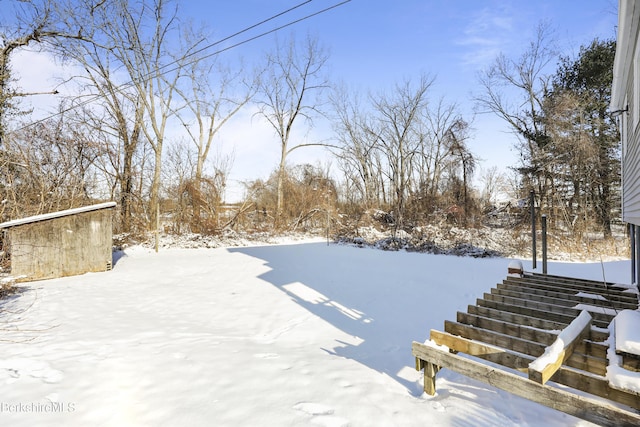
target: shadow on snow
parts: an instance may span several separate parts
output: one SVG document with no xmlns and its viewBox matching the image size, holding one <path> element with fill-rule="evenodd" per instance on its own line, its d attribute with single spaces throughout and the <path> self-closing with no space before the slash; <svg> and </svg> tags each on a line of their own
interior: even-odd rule
<svg viewBox="0 0 640 427">
<path fill-rule="evenodd" d="M 399 252 L 388 252 L 371 249 L 322 243 L 292 245 L 230 248 L 231 252 L 242 253 L 265 261 L 270 270 L 259 277 L 280 289 L 299 305 L 348 334 L 362 340 L 358 345 L 337 341 L 335 347 L 323 349 L 331 354 L 351 359 L 392 378 L 405 387 L 412 396 L 422 395 L 422 387 L 419 381 L 406 380 L 400 373 L 405 369 L 413 369 L 414 361 L 411 351 L 412 340 L 427 340 L 430 328 L 441 329 L 444 320 L 455 315 L 456 310 L 466 309 L 466 305 L 473 302 L 478 293 L 468 293 L 469 285 L 463 283 L 480 263 L 475 259 Z M 483 261 L 504 264 L 504 259 Z"/>
</svg>

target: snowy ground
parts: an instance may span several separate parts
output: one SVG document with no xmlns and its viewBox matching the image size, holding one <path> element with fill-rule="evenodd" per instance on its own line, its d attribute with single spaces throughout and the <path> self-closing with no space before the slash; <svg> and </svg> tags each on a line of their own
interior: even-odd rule
<svg viewBox="0 0 640 427">
<path fill-rule="evenodd" d="M 427 340 L 430 328 L 442 329 L 444 323 L 505 277 L 509 260 L 498 258 L 485 259 L 388 251 L 331 244 L 318 240 L 275 245 L 204 249 L 162 249 L 158 254 L 139 246 L 127 248 L 112 271 L 27 284 L 24 292 L 0 305 L 1 338 L 0 347 L 0 426 L 282 426 L 286 425 L 355 426 L 489 426 L 519 425 L 542 426 L 588 425 L 588 423 L 490 387 L 444 369 L 438 376 L 436 397 L 423 396 L 421 374 L 415 371 L 410 342 Z M 548 273 L 602 279 L 603 265 L 550 263 Z M 604 263 L 607 281 L 629 282 L 629 261 Z"/>
</svg>

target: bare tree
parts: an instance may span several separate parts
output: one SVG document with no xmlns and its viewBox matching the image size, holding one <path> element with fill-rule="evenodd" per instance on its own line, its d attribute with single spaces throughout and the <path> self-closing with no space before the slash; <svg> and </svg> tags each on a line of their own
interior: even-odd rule
<svg viewBox="0 0 640 427">
<path fill-rule="evenodd" d="M 422 130 L 421 149 L 419 174 L 420 172 L 420 186 L 423 190 L 423 196 L 429 199 L 432 204 L 441 190 L 440 185 L 445 167 L 453 153 L 452 148 L 454 132 L 457 123 L 464 122 L 459 113 L 456 105 L 448 103 L 441 98 L 436 105 L 423 111 L 421 122 Z"/>
<path fill-rule="evenodd" d="M 106 144 L 110 145 L 111 165 L 114 169 L 119 192 L 120 212 L 120 227 L 123 232 L 131 231 L 131 219 L 134 199 L 139 198 L 134 195 L 134 158 L 143 133 L 145 106 L 140 94 L 127 85 L 117 77 L 120 63 L 110 45 L 100 45 L 99 40 L 106 24 L 99 18 L 107 18 L 104 14 L 94 13 L 90 16 L 79 13 L 67 14 L 60 4 L 58 12 L 67 17 L 66 25 L 71 28 L 84 23 L 87 34 L 93 41 L 62 41 L 55 46 L 56 51 L 63 57 L 82 67 L 84 74 L 76 77 L 82 91 L 80 96 L 76 97 L 74 102 L 83 104 L 86 97 L 95 98 L 91 108 L 84 108 L 85 114 L 84 123 L 93 123 L 95 128 L 107 136 Z"/>
<path fill-rule="evenodd" d="M 146 124 L 142 129 L 154 153 L 154 171 L 150 191 L 149 210 L 150 224 L 156 224 L 156 215 L 159 210 L 159 196 L 161 181 L 162 154 L 166 130 L 169 118 L 173 114 L 172 107 L 176 86 L 189 51 L 180 53 L 177 58 L 167 54 L 169 42 L 168 37 L 175 28 L 176 7 L 171 8 L 165 0 L 154 0 L 151 5 L 143 5 L 139 11 L 132 10 L 126 0 L 122 0 L 118 5 L 117 14 L 122 17 L 123 25 L 110 25 L 106 28 L 114 35 L 117 54 L 126 69 L 141 100 L 144 104 Z M 144 19 L 150 19 L 153 30 L 149 35 L 144 32 Z M 175 66 L 168 68 L 171 63 Z"/>
<path fill-rule="evenodd" d="M 287 45 L 276 42 L 276 49 L 267 55 L 267 68 L 257 90 L 261 98 L 258 100 L 259 112 L 269 123 L 274 129 L 280 141 L 280 159 L 278 169 L 276 211 L 275 219 L 277 227 L 283 207 L 283 187 L 285 178 L 287 157 L 292 151 L 303 147 L 315 145 L 325 145 L 320 143 L 292 143 L 291 138 L 295 124 L 300 117 L 311 125 L 314 115 L 318 113 L 318 107 L 321 101 L 317 98 L 329 85 L 322 73 L 329 57 L 315 38 L 308 37 L 303 44 L 297 44 L 293 38 Z"/>
<path fill-rule="evenodd" d="M 193 192 L 189 191 L 194 168 L 193 162 L 195 155 L 193 145 L 188 141 L 183 140 L 178 142 L 170 144 L 167 148 L 166 159 L 166 164 L 163 170 L 164 181 L 166 184 L 164 191 L 171 204 L 172 218 L 172 232 L 180 234 L 191 224 L 190 207 L 194 204 L 191 200 L 193 196 Z"/>
<path fill-rule="evenodd" d="M 468 122 L 461 117 L 455 104 L 449 104 L 443 99 L 433 106 L 429 102 L 428 96 L 433 80 L 424 74 L 416 81 L 406 80 L 395 85 L 391 92 L 368 96 L 369 105 L 361 106 L 358 97 L 350 97 L 344 88 L 331 97 L 337 118 L 336 135 L 343 148 L 336 153 L 349 187 L 355 189 L 361 196 L 359 201 L 385 210 L 390 206 L 393 212 L 392 219 L 397 230 L 404 227 L 407 222 L 416 220 L 437 210 L 441 193 L 448 191 L 447 186 L 456 179 L 459 195 L 444 203 L 459 203 L 469 212 L 472 205 L 469 183 L 477 161 L 466 145 L 469 131 Z"/>
<path fill-rule="evenodd" d="M 43 93 L 22 93 L 10 84 L 14 81 L 11 71 L 10 63 L 11 57 L 14 53 L 30 45 L 37 44 L 57 38 L 82 38 L 81 34 L 73 34 L 65 32 L 56 27 L 57 22 L 52 10 L 52 0 L 24 0 L 17 2 L 10 2 L 12 6 L 3 6 L 3 12 L 0 16 L 0 144 L 2 143 L 5 130 L 5 121 L 8 114 L 17 112 L 16 99 L 32 95 L 38 95 Z M 12 22 L 4 22 L 3 16 L 14 18 Z M 52 91 L 47 94 L 55 94 L 57 91 Z"/>
<path fill-rule="evenodd" d="M 469 182 L 476 168 L 476 159 L 469 149 L 465 141 L 469 138 L 469 124 L 465 121 L 460 119 L 455 122 L 449 130 L 449 134 L 451 139 L 450 150 L 453 156 L 456 160 L 462 175 L 462 199 L 464 208 L 463 225 L 467 226 L 467 218 L 471 212 L 469 193 Z"/>
<path fill-rule="evenodd" d="M 378 149 L 384 157 L 388 171 L 387 175 L 393 196 L 393 200 L 396 228 L 402 228 L 404 221 L 405 205 L 412 186 L 413 163 L 419 152 L 421 139 L 423 135 L 418 132 L 418 124 L 427 102 L 427 92 L 434 80 L 422 74 L 416 85 L 408 80 L 396 86 L 391 95 L 382 95 L 372 101 L 373 107 L 376 114 L 377 124 L 368 131 L 376 138 Z"/>
<path fill-rule="evenodd" d="M 497 201 L 496 199 L 499 192 L 502 191 L 506 183 L 506 178 L 503 173 L 500 172 L 497 166 L 492 166 L 487 169 L 481 171 L 480 181 L 481 181 L 483 185 L 481 195 L 482 202 L 485 208 L 493 208 Z"/>
<path fill-rule="evenodd" d="M 347 192 L 351 198 L 359 194 L 359 202 L 364 204 L 365 208 L 372 207 L 380 203 L 379 185 L 377 181 L 376 164 L 375 160 L 377 137 L 368 130 L 372 127 L 367 122 L 367 116 L 362 110 L 359 99 L 355 96 L 350 98 L 348 90 L 342 88 L 333 92 L 331 101 L 337 118 L 335 122 L 335 131 L 341 146 L 336 155 L 339 160 L 339 164 L 351 189 Z"/>
<path fill-rule="evenodd" d="M 205 164 L 208 158 L 215 138 L 219 133 L 220 129 L 249 102 L 256 90 L 256 79 L 245 80 L 241 66 L 233 68 L 222 62 L 215 56 L 213 60 L 197 59 L 191 58 L 190 63 L 186 68 L 185 73 L 189 83 L 185 89 L 177 88 L 178 94 L 182 97 L 186 108 L 177 114 L 195 148 L 195 169 L 193 177 L 193 190 L 195 194 L 193 201 L 194 228 L 199 228 L 201 211 L 204 200 L 202 196 Z M 225 174 L 219 168 L 214 174 L 214 178 L 220 179 Z M 194 121 L 195 129 L 191 128 Z"/>
<path fill-rule="evenodd" d="M 497 57 L 493 65 L 480 76 L 479 80 L 483 93 L 476 95 L 475 100 L 480 111 L 493 113 L 507 122 L 517 136 L 520 142 L 522 166 L 520 170 L 524 178 L 531 180 L 531 184 L 543 200 L 548 200 L 549 186 L 549 175 L 546 169 L 548 158 L 544 151 L 550 140 L 544 125 L 543 114 L 544 97 L 550 88 L 550 77 L 546 74 L 548 65 L 557 57 L 550 35 L 551 31 L 547 24 L 539 24 L 535 38 L 519 58 L 511 59 L 502 54 Z M 517 101 L 510 102 L 506 92 L 514 91 L 519 97 Z"/>
<path fill-rule="evenodd" d="M 26 127 L 17 132 L 12 132 L 3 147 L 4 166 L 2 171 L 3 207 L 10 216 L 14 218 L 26 215 L 38 214 L 81 206 L 93 197 L 97 188 L 94 165 L 95 161 L 101 154 L 101 148 L 92 138 L 91 133 L 68 122 L 65 115 L 61 114 L 55 118 L 41 122 L 34 126 Z"/>
<path fill-rule="evenodd" d="M 58 13 L 65 21 L 68 28 L 79 28 L 79 33 L 83 33 L 82 42 L 57 46 L 64 56 L 80 64 L 86 70 L 83 78 L 88 84 L 85 92 L 97 97 L 110 117 L 109 127 L 120 144 L 118 151 L 123 155 L 119 165 L 120 196 L 123 227 L 126 231 L 130 224 L 132 198 L 134 190 L 133 171 L 133 159 L 140 142 L 148 143 L 154 154 L 153 171 L 150 188 L 148 216 L 150 223 L 155 225 L 155 217 L 159 203 L 163 147 L 169 119 L 174 113 L 173 103 L 178 82 L 188 57 L 195 45 L 182 49 L 170 39 L 177 34 L 177 4 L 171 4 L 171 0 L 147 0 L 136 2 L 125 0 L 104 1 L 96 3 L 89 0 L 80 0 L 76 2 L 60 3 Z"/>
</svg>

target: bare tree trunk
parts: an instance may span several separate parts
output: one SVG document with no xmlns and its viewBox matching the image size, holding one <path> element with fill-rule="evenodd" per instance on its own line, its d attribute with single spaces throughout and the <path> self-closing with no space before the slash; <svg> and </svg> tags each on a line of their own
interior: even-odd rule
<svg viewBox="0 0 640 427">
<path fill-rule="evenodd" d="M 139 104 L 136 109 L 135 118 L 131 135 L 127 137 L 126 126 L 121 128 L 123 140 L 123 162 L 120 184 L 121 220 L 122 232 L 129 232 L 132 226 L 131 221 L 132 216 L 133 190 L 133 160 L 140 137 L 144 110 Z"/>
<path fill-rule="evenodd" d="M 499 55 L 492 66 L 481 76 L 479 82 L 485 92 L 475 98 L 476 104 L 484 111 L 493 113 L 507 122 L 519 137 L 517 148 L 522 152 L 522 167 L 518 170 L 524 178 L 531 181 L 529 187 L 536 187 L 541 201 L 548 202 L 548 197 L 546 180 L 548 161 L 544 153 L 548 140 L 542 114 L 545 95 L 549 92 L 550 78 L 544 75 L 545 67 L 556 58 L 556 53 L 552 48 L 552 43 L 549 39 L 550 32 L 548 26 L 543 24 L 538 26 L 536 36 L 522 55 L 515 60 Z M 507 97 L 501 88 L 516 89 L 522 97 L 515 101 L 511 96 Z"/>
<path fill-rule="evenodd" d="M 188 112 L 194 117 L 197 124 L 197 132 L 191 132 L 189 118 L 177 111 L 178 117 L 182 122 L 196 148 L 195 170 L 193 177 L 193 221 L 192 228 L 197 232 L 201 231 L 202 221 L 202 210 L 207 204 L 203 191 L 203 181 L 205 177 L 205 164 L 209 157 L 210 151 L 215 137 L 223 126 L 246 105 L 255 93 L 256 87 L 256 78 L 248 82 L 243 79 L 240 72 L 233 72 L 231 67 L 227 67 L 220 63 L 210 63 L 204 59 L 190 57 L 191 64 L 188 77 L 191 91 L 188 93 L 180 88 L 175 89 L 184 101 Z M 205 39 L 204 36 L 187 35 L 185 39 Z M 237 85 L 243 85 L 243 89 L 239 92 Z M 216 174 L 222 173 L 221 169 L 217 170 Z M 219 206 L 215 206 L 216 216 Z M 220 193 L 223 189 L 217 189 Z"/>
<path fill-rule="evenodd" d="M 394 198 L 392 202 L 395 216 L 395 229 L 401 229 L 404 225 L 407 198 L 411 190 L 408 186 L 412 173 L 413 158 L 417 155 L 421 138 L 418 126 L 420 118 L 424 113 L 427 97 L 427 92 L 434 80 L 423 75 L 415 86 L 409 81 L 396 85 L 395 92 L 392 96 L 382 96 L 374 102 L 374 109 L 378 116 L 378 127 L 369 131 L 377 137 L 380 154 L 384 156 L 389 170 L 388 176 L 391 187 L 391 192 Z"/>
<path fill-rule="evenodd" d="M 277 199 L 276 203 L 275 222 L 276 227 L 280 225 L 284 202 L 284 194 L 283 187 L 285 176 L 286 158 L 291 151 L 305 146 L 318 145 L 326 145 L 319 143 L 300 143 L 290 148 L 289 144 L 294 124 L 299 116 L 311 122 L 313 113 L 317 112 L 317 106 L 314 101 L 309 99 L 314 93 L 318 94 L 327 87 L 327 83 L 321 73 L 328 57 L 319 46 L 316 40 L 308 38 L 303 46 L 297 46 L 293 40 L 285 47 L 278 44 L 275 52 L 267 57 L 268 64 L 267 75 L 260 83 L 258 91 L 262 98 L 259 102 L 260 113 L 273 127 L 280 140 L 280 160 L 278 168 Z"/>
</svg>

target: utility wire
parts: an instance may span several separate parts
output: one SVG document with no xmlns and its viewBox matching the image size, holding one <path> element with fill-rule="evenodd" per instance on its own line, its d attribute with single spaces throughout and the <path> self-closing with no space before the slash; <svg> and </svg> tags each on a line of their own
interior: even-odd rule
<svg viewBox="0 0 640 427">
<path fill-rule="evenodd" d="M 237 32 L 222 39 L 210 44 L 191 53 L 185 56 L 184 58 L 190 57 L 213 47 L 260 26 L 277 18 L 286 14 L 307 4 L 312 2 L 314 0 L 308 0 L 279 13 Z M 167 66 L 175 64 L 178 61 L 174 61 L 174 62 L 166 65 L 160 68 L 161 69 Z"/>
<path fill-rule="evenodd" d="M 201 59 L 207 58 L 213 56 L 255 40 L 278 31 L 306 20 L 329 11 L 350 2 L 352 0 L 345 0 L 341 2 L 333 5 L 326 8 L 293 21 L 265 32 L 232 45 L 217 51 L 204 56 Z M 175 68 L 169 71 L 174 71 L 178 68 Z"/>
<path fill-rule="evenodd" d="M 198 58 L 194 60 L 168 69 L 158 74 L 161 75 L 177 70 L 182 67 L 219 54 L 256 40 L 291 26 L 339 7 L 351 1 L 352 0 L 345 0 L 333 5 L 262 33 Z M 308 0 L 277 14 L 226 37 L 197 50 L 183 57 L 168 64 L 162 66 L 157 70 L 163 70 L 176 64 L 182 60 L 207 50 L 246 32 L 258 27 L 288 13 L 309 3 L 314 0 Z M 91 97 L 86 100 L 38 120 L 32 122 L 17 129 L 19 131 L 46 121 L 53 118 L 91 103 L 101 98 L 102 95 L 87 96 Z M 135 83 L 134 79 L 120 85 L 114 92 L 120 93 Z M 141 77 L 141 83 L 152 77 L 151 73 Z"/>
<path fill-rule="evenodd" d="M 208 45 L 179 59 L 159 67 L 158 71 L 165 69 L 174 65 L 180 61 L 217 45 L 257 27 L 271 21 L 292 11 L 309 3 L 314 0 L 307 0 L 292 7 L 248 27 L 222 39 Z M 38 124 L 73 110 L 89 104 L 101 98 L 103 95 L 84 95 L 89 97 L 89 98 L 48 116 L 32 122 L 17 129 L 19 131 Z M 122 93 L 127 88 L 135 84 L 135 80 L 131 80 L 120 85 L 115 90 L 116 93 Z M 146 81 L 152 77 L 151 72 L 139 78 L 141 83 Z M 177 67 L 165 71 L 159 74 L 160 75 L 173 71 L 179 67 Z M 195 61 L 183 64 L 187 65 Z"/>
</svg>

